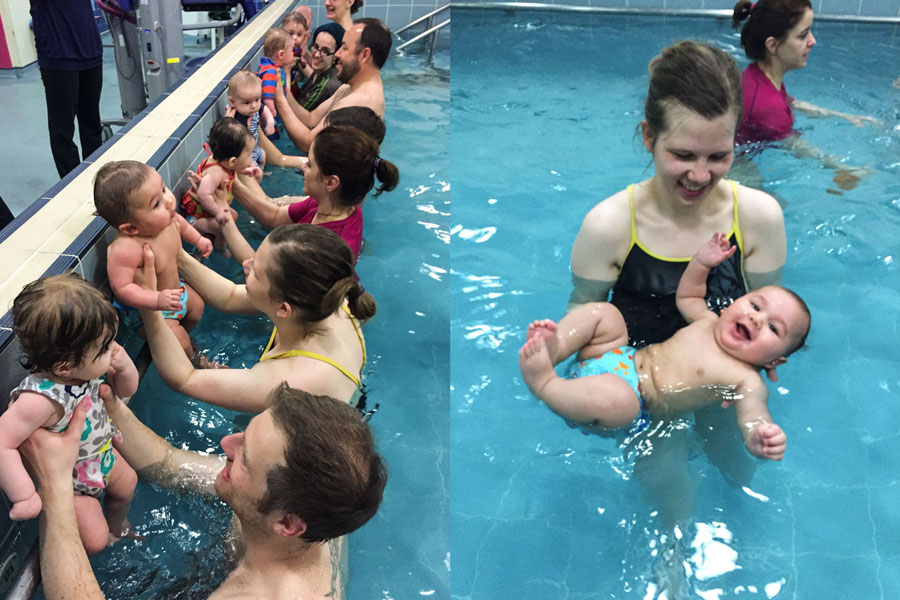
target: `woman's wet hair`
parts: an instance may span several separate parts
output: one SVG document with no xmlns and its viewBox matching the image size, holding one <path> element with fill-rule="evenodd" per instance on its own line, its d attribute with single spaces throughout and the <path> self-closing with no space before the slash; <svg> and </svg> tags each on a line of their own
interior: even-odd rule
<svg viewBox="0 0 900 600">
<path fill-rule="evenodd" d="M 255 140 L 247 127 L 232 117 L 222 117 L 214 123 L 208 136 L 208 141 L 213 159 L 219 162 L 224 162 L 231 158 L 238 157 L 244 150 L 250 141 Z"/>
<path fill-rule="evenodd" d="M 325 120 L 325 126 L 338 125 L 344 125 L 354 127 L 373 138 L 379 145 L 383 142 L 386 132 L 384 120 L 370 108 L 365 106 L 350 106 L 333 110 L 326 115 Z"/>
<path fill-rule="evenodd" d="M 336 126 L 332 125 L 323 129 L 315 138 L 312 148 L 313 157 L 321 173 L 327 176 L 336 175 L 340 181 L 337 195 L 340 203 L 346 206 L 352 206 L 361 203 L 374 185 L 375 177 L 382 184 L 376 191 L 375 196 L 395 188 L 399 179 L 399 173 L 396 165 L 378 156 L 379 144 L 371 137 L 355 127 L 340 125 Z"/>
<path fill-rule="evenodd" d="M 813 9 L 810 0 L 760 0 L 754 4 L 747 0 L 741 0 L 734 6 L 733 13 L 732 26 L 737 27 L 741 22 L 746 21 L 741 30 L 741 43 L 748 58 L 754 61 L 765 61 L 768 55 L 765 43 L 767 38 L 772 37 L 779 41 L 783 40 L 790 29 L 794 27 L 804 15 L 806 11 Z"/>
<path fill-rule="evenodd" d="M 387 477 L 387 470 L 376 448 L 371 430 L 359 413 L 346 403 L 327 396 L 318 396 L 292 388 L 283 382 L 270 393 L 272 419 L 284 438 L 284 460 L 269 469 L 266 475 L 267 491 L 256 507 L 262 515 L 275 511 L 300 516 L 307 528 L 299 537 L 309 542 L 321 542 L 353 532 L 370 520 L 380 506 Z"/>
<path fill-rule="evenodd" d="M 742 110 L 740 75 L 735 61 L 729 54 L 710 45 L 691 41 L 682 41 L 664 49 L 661 54 L 653 59 L 649 64 L 650 80 L 648 94 L 645 105 L 645 118 L 655 138 L 672 128 L 668 118 L 670 109 L 674 106 L 680 105 L 708 120 L 715 119 L 732 112 L 735 117 L 735 123 L 739 122 Z"/>
<path fill-rule="evenodd" d="M 277 227 L 266 238 L 269 244 L 270 254 L 266 273 L 270 283 L 269 294 L 273 301 L 287 303 L 297 310 L 302 321 L 313 323 L 323 320 L 334 314 L 346 300 L 351 312 L 357 319 L 366 320 L 374 316 L 376 310 L 375 301 L 364 289 L 355 278 L 353 255 L 347 243 L 331 230 L 310 224 L 291 224 Z"/>
<path fill-rule="evenodd" d="M 74 273 L 69 273 L 40 279 L 26 285 L 14 301 L 12 309 L 13 331 L 23 349 L 22 365 L 31 372 L 50 372 L 62 366 L 72 368 L 95 359 L 104 353 L 115 337 L 118 321 L 116 311 L 107 297 L 93 285 Z"/>
<path fill-rule="evenodd" d="M 350 8 L 350 14 L 356 14 L 359 10 L 364 4 L 364 0 L 354 0 L 353 3 Z"/>
<path fill-rule="evenodd" d="M 117 228 L 122 224 L 130 221 L 132 217 L 134 194 L 145 184 L 153 169 L 144 163 L 132 160 L 110 161 L 103 165 L 97 172 L 94 179 L 93 195 L 97 215 L 103 218 L 113 227 Z"/>
</svg>

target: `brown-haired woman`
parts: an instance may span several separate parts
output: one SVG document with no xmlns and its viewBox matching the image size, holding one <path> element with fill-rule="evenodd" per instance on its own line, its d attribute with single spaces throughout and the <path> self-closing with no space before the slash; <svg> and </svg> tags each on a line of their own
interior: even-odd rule
<svg viewBox="0 0 900 600">
<path fill-rule="evenodd" d="M 394 164 L 380 157 L 378 143 L 360 130 L 349 126 L 328 126 L 317 135 L 310 149 L 308 164 L 304 168 L 304 192 L 308 197 L 304 199 L 286 196 L 273 202 L 259 188 L 251 188 L 238 181 L 235 186 L 235 197 L 259 223 L 270 228 L 290 223 L 309 223 L 333 230 L 350 246 L 355 264 L 361 250 L 363 221 L 361 204 L 377 179 L 381 184 L 374 195 L 395 189 L 399 179 L 399 172 Z M 247 257 L 252 250 L 235 230 L 224 234 L 235 257 Z"/>
<path fill-rule="evenodd" d="M 273 321 L 275 328 L 260 361 L 249 369 L 217 369 L 195 370 L 182 352 L 174 351 L 181 347 L 157 311 L 141 311 L 155 365 L 163 379 L 174 390 L 208 403 L 243 412 L 260 412 L 266 409 L 269 392 L 283 380 L 294 388 L 351 402 L 361 385 L 360 378 L 367 357 L 360 323 L 375 315 L 375 302 L 355 278 L 352 253 L 342 239 L 327 229 L 310 225 L 295 224 L 278 227 L 267 236 L 253 256 L 244 262 L 246 283 L 240 286 L 217 274 L 182 251 L 178 259 L 180 272 L 212 307 L 226 313 L 263 313 Z M 145 246 L 142 286 L 155 285 L 152 252 Z"/>
<path fill-rule="evenodd" d="M 743 100 L 743 114 L 736 136 L 737 143 L 781 140 L 793 134 L 793 108 L 814 116 L 835 116 L 843 118 L 858 126 L 866 122 L 879 123 L 876 119 L 866 116 L 854 115 L 822 108 L 806 102 L 797 101 L 787 94 L 783 81 L 787 71 L 804 68 L 816 40 L 812 32 L 813 12 L 810 0 L 763 0 L 753 3 L 748 0 L 740 0 L 733 9 L 733 26 L 737 27 L 742 22 L 746 21 L 741 29 L 741 43 L 747 57 L 753 61 L 745 70 L 741 77 Z"/>
</svg>

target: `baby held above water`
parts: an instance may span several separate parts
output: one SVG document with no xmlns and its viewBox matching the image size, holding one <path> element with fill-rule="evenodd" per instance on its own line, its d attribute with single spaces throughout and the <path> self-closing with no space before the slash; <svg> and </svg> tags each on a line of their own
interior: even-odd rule
<svg viewBox="0 0 900 600">
<path fill-rule="evenodd" d="M 810 326 L 809 308 L 793 291 L 777 286 L 765 286 L 738 298 L 719 315 L 709 310 L 704 299 L 708 272 L 735 252 L 724 234 L 717 234 L 693 256 L 678 285 L 677 306 L 689 325 L 677 331 L 669 340 L 637 350 L 628 345 L 628 334 L 624 319 L 616 307 L 607 303 L 583 304 L 568 313 L 558 324 L 548 320 L 534 321 L 529 328 L 526 342 L 520 352 L 520 367 L 529 389 L 555 412 L 594 431 L 616 429 L 630 425 L 633 432 L 645 428 L 650 417 L 663 418 L 715 403 L 735 406 L 739 428 L 749 452 L 761 458 L 780 460 L 785 452 L 785 433 L 774 423 L 767 407 L 768 391 L 759 371 L 786 363 L 786 357 L 804 345 Z M 572 379 L 559 378 L 552 367 L 577 351 L 582 362 Z"/>
</svg>

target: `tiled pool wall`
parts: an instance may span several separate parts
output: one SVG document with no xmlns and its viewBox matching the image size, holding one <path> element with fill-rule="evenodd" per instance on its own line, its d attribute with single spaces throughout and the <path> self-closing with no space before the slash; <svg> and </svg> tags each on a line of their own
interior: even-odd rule
<svg viewBox="0 0 900 600">
<path fill-rule="evenodd" d="M 202 146 L 214 122 L 223 115 L 227 104 L 226 83 L 232 74 L 242 68 L 249 68 L 255 72 L 262 52 L 261 41 L 225 74 L 216 92 L 200 100 L 195 111 L 163 142 L 161 146 L 146 163 L 157 170 L 178 199 L 188 189 L 187 170 L 195 168 L 205 154 Z M 11 593 L 7 598 L 27 598 L 32 585 L 29 570 L 35 567 L 33 562 L 23 571 L 29 551 L 36 545 L 38 521 L 12 522 L 8 519 L 9 504 L 4 495 L 0 495 L 0 595 Z M 101 287 L 107 287 L 105 260 L 106 250 L 116 233 L 98 216 L 44 274 L 46 276 L 73 270 Z M 26 373 L 20 362 L 22 349 L 11 333 L 11 316 L 7 313 L 0 318 L 0 396 L 4 396 L 19 383 Z M 151 103 L 144 112 L 117 133 L 73 172 L 43 195 L 16 220 L 26 219 L 49 200 L 88 165 L 96 160 L 169 95 L 170 91 Z M 120 340 L 133 357 L 143 341 L 132 335 Z M 11 592 L 7 586 L 18 578 Z"/>
<path fill-rule="evenodd" d="M 732 10 L 738 0 L 539 0 L 542 4 L 608 8 L 649 9 L 699 10 Z M 842 15 L 866 17 L 881 17 L 900 18 L 900 0 L 811 0 L 813 10 L 819 15 Z M 481 0 L 465 0 L 464 4 L 481 4 Z"/>
</svg>

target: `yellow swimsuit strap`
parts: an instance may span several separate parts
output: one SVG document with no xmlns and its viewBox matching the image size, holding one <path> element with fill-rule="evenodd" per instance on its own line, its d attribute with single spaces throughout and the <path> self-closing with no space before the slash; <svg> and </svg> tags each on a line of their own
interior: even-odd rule
<svg viewBox="0 0 900 600">
<path fill-rule="evenodd" d="M 359 377 L 351 372 L 342 365 L 330 358 L 314 352 L 299 350 L 291 350 L 272 356 L 266 356 L 272 347 L 277 333 L 277 328 L 273 327 L 273 331 L 261 358 L 260 356 L 260 361 L 277 359 L 289 357 L 305 357 L 327 363 L 336 368 L 356 385 L 360 386 L 361 382 Z M 358 322 L 349 310 L 347 306 L 341 306 L 350 318 L 356 332 L 361 345 L 363 362 L 362 367 L 366 365 L 366 352 L 364 339 Z"/>
<path fill-rule="evenodd" d="M 637 236 L 635 217 L 635 209 L 633 197 L 633 191 L 634 185 L 629 185 L 627 189 L 628 191 L 631 216 L 631 237 L 626 257 L 633 247 L 635 245 L 639 246 L 646 254 L 661 261 L 674 262 L 689 262 L 691 257 L 674 258 L 661 256 L 652 252 L 643 245 Z M 732 186 L 733 200 L 733 220 L 731 228 L 727 235 L 729 239 L 733 235 L 735 236 L 738 248 L 742 252 L 742 256 L 744 251 L 742 235 L 738 217 L 738 184 L 732 180 L 725 180 Z"/>
</svg>

